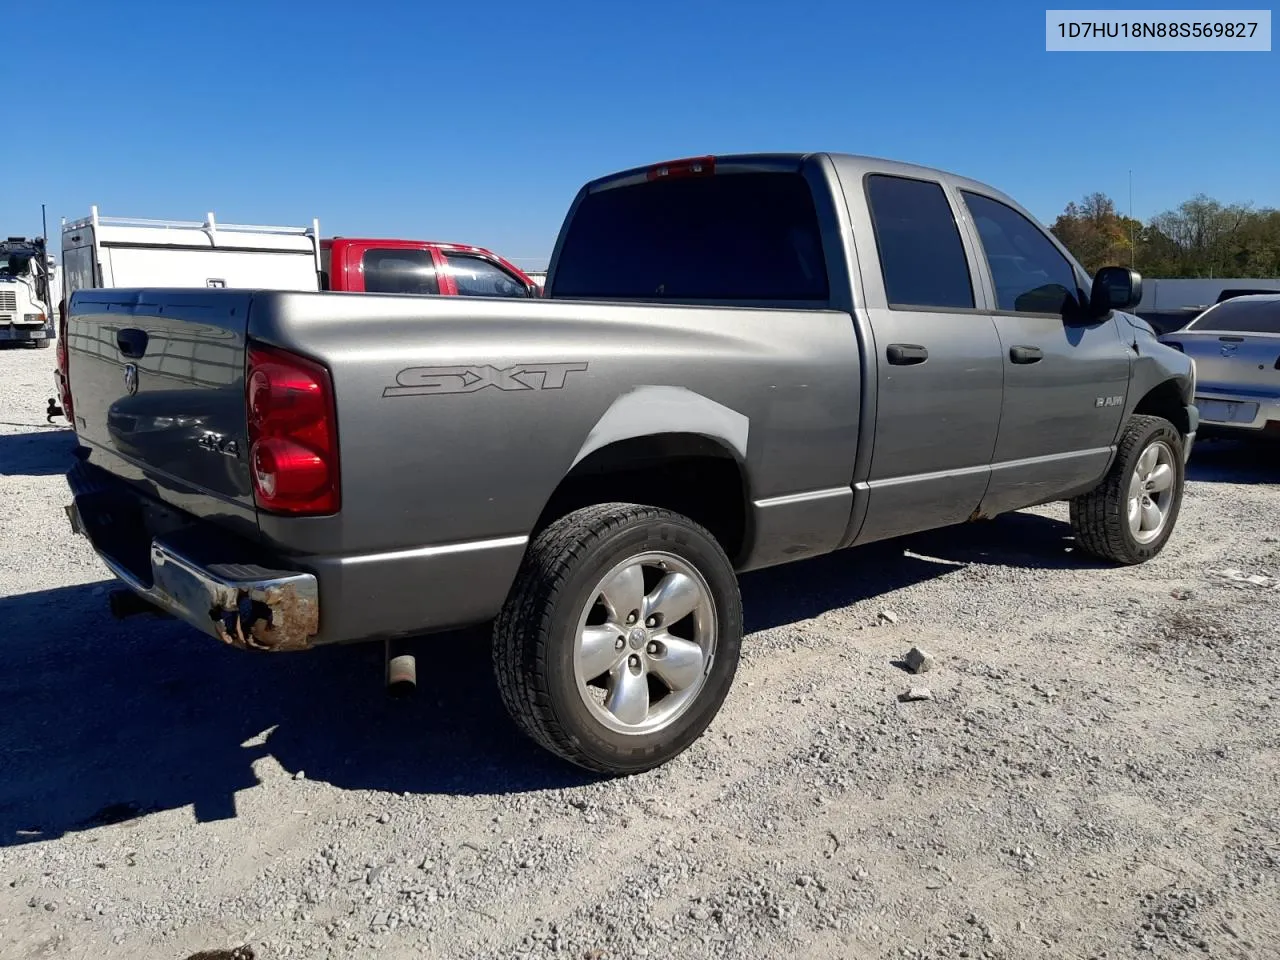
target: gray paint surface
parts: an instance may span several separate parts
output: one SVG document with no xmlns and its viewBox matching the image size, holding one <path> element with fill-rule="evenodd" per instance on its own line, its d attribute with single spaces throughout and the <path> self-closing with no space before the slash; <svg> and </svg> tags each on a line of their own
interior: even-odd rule
<svg viewBox="0 0 1280 960">
<path fill-rule="evenodd" d="M 1049 500 L 1094 484 L 1106 472 L 1122 422 L 1151 388 L 1169 381 L 1191 403 L 1191 362 L 1118 314 L 1084 328 L 1038 317 L 997 314 L 981 249 L 957 199 L 960 188 L 991 195 L 1031 218 L 1017 203 L 981 184 L 923 168 L 866 158 L 817 154 L 720 158 L 717 176 L 739 169 L 800 169 L 812 188 L 821 227 L 832 297 L 825 308 L 568 300 L 554 297 L 556 258 L 548 278 L 549 299 L 519 300 L 217 290 L 80 292 L 72 299 L 72 387 L 89 460 L 154 496 L 243 535 L 247 553 L 261 551 L 319 576 L 322 642 L 364 639 L 474 623 L 494 616 L 503 601 L 537 519 L 573 465 L 614 442 L 648 436 L 691 433 L 713 443 L 740 466 L 745 481 L 747 542 L 737 562 L 745 570 Z M 289 349 L 328 365 L 336 391 L 343 509 L 332 517 L 284 518 L 254 510 L 248 486 L 242 371 L 246 338 Z M 943 185 L 954 207 L 975 283 L 975 309 L 960 313 L 888 308 L 862 180 L 871 171 L 930 179 Z M 141 398 L 175 390 L 177 407 L 240 443 L 238 458 L 208 451 L 154 411 L 147 446 L 111 438 L 105 414 L 125 404 L 119 361 L 104 330 L 125 318 L 162 340 L 192 339 L 199 355 L 219 345 L 218 372 L 204 376 L 193 362 L 173 373 L 143 366 Z M 887 344 L 927 344 L 929 361 L 906 368 L 885 363 Z M 1009 343 L 1039 345 L 1043 362 L 1012 369 Z M 1087 290 L 1088 278 L 1063 250 Z M 582 188 L 607 189 L 615 177 Z"/>
</svg>

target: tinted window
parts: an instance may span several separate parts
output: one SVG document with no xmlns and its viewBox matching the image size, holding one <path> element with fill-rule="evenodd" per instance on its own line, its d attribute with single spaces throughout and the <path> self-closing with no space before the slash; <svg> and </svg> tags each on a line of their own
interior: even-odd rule
<svg viewBox="0 0 1280 960">
<path fill-rule="evenodd" d="M 648 299 L 828 302 L 828 283 L 817 213 L 808 184 L 801 175 L 782 173 L 733 173 L 654 181 L 602 190 L 585 196 L 574 214 L 563 243 L 550 296 L 622 299 Z"/>
<path fill-rule="evenodd" d="M 363 254 L 362 265 L 366 292 L 375 293 L 427 294 L 439 294 L 439 286 L 432 254 L 425 250 L 370 249 Z"/>
<path fill-rule="evenodd" d="M 1227 289 L 1222 291 L 1218 297 L 1216 302 L 1221 302 L 1235 297 L 1259 294 L 1265 295 L 1280 292 L 1274 289 Z"/>
<path fill-rule="evenodd" d="M 1203 313 L 1188 326 L 1188 330 L 1248 333 L 1280 333 L 1280 296 L 1270 296 L 1265 299 L 1233 299 L 1222 302 Z"/>
<path fill-rule="evenodd" d="M 963 196 L 977 227 L 996 290 L 998 310 L 1015 312 L 1063 315 L 1078 308 L 1080 295 L 1074 270 L 1041 229 L 1021 214 L 1004 204 L 984 196 L 965 192 Z"/>
<path fill-rule="evenodd" d="M 973 290 L 961 237 L 941 184 L 884 175 L 873 175 L 867 178 L 867 192 L 878 247 L 887 301 L 891 306 L 906 308 L 970 308 L 974 306 Z"/>
<path fill-rule="evenodd" d="M 515 276 L 495 263 L 476 256 L 445 253 L 446 269 L 455 282 L 458 295 L 467 296 L 510 297 L 529 297 L 528 287 Z"/>
</svg>

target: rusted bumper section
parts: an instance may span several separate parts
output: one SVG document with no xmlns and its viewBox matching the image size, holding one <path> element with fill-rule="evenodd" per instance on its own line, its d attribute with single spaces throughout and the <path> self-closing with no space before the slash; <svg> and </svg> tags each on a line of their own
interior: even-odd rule
<svg viewBox="0 0 1280 960">
<path fill-rule="evenodd" d="M 211 564 L 202 566 L 155 537 L 149 547 L 151 581 L 150 585 L 95 544 L 96 552 L 112 572 L 136 594 L 160 609 L 235 647 L 266 651 L 296 651 L 311 647 L 319 626 L 318 582 L 313 574 L 290 571 L 270 570 L 256 565 L 234 564 Z M 89 536 L 74 503 L 66 508 L 74 531 Z"/>
</svg>

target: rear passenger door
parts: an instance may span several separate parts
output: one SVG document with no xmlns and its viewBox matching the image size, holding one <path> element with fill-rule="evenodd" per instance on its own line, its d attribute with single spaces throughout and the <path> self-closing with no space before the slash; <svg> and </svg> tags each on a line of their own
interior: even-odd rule
<svg viewBox="0 0 1280 960">
<path fill-rule="evenodd" d="M 979 308 L 975 291 L 976 253 L 964 244 L 952 199 L 939 181 L 873 173 L 864 178 L 865 210 L 856 210 L 858 194 L 849 190 L 866 307 L 875 340 L 877 383 L 875 438 L 868 485 L 869 507 L 858 541 L 876 540 L 964 521 L 975 511 L 986 492 L 1001 410 L 1003 373 L 999 340 L 990 314 Z M 875 251 L 865 251 L 863 237 L 874 237 Z"/>
<path fill-rule="evenodd" d="M 966 188 L 960 192 L 983 255 L 982 271 L 989 279 L 993 309 L 991 315 L 1000 338 L 1004 376 L 1004 400 L 989 489 L 982 512 L 993 514 L 1063 497 L 1095 482 L 1105 471 L 1120 424 L 1129 382 L 1132 351 L 1121 339 L 1114 317 L 1086 321 L 1084 308 L 1087 295 L 1081 287 L 1076 269 L 1040 226 L 1003 201 Z"/>
</svg>

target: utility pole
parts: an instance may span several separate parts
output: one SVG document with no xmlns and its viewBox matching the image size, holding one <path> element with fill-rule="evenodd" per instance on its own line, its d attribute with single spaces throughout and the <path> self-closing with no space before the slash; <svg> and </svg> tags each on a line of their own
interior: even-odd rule
<svg viewBox="0 0 1280 960">
<path fill-rule="evenodd" d="M 1133 188 L 1132 171 L 1130 168 L 1129 173 L 1129 207 L 1130 229 L 1131 253 L 1131 269 L 1136 269 L 1136 252 L 1135 229 L 1135 222 L 1133 216 Z"/>
</svg>

